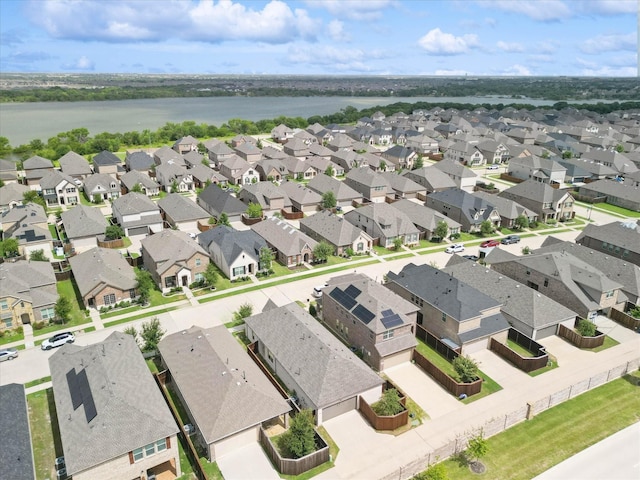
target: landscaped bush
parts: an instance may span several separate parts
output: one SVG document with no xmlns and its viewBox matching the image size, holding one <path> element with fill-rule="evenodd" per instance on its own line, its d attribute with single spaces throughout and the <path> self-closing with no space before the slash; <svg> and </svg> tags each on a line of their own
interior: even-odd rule
<svg viewBox="0 0 640 480">
<path fill-rule="evenodd" d="M 478 379 L 479 375 L 478 376 L 479 371 L 478 366 L 474 360 L 469 357 L 464 356 L 460 355 L 453 360 L 452 365 L 462 383 L 470 383 L 475 381 Z"/>
<path fill-rule="evenodd" d="M 313 416 L 310 410 L 302 410 L 291 419 L 289 430 L 279 437 L 278 445 L 283 456 L 291 458 L 300 458 L 314 452 L 316 448 L 315 439 L 314 421 Z"/>
<path fill-rule="evenodd" d="M 639 306 L 635 306 L 634 308 L 629 311 L 629 315 L 630 315 L 635 318 L 640 318 L 640 308 Z"/>
<path fill-rule="evenodd" d="M 545 222 L 549 225 L 555 225 L 557 222 L 557 220 L 552 218 L 550 219 L 549 219 Z"/>
<path fill-rule="evenodd" d="M 461 237 L 460 233 L 454 233 L 452 234 L 451 234 L 449 238 L 452 240 L 456 240 Z"/>
<path fill-rule="evenodd" d="M 396 415 L 405 409 L 400 400 L 400 396 L 397 390 L 393 388 L 391 388 L 384 391 L 380 399 L 371 405 L 371 407 L 376 414 L 380 416 L 392 416 Z"/>
<path fill-rule="evenodd" d="M 580 319 L 576 327 L 577 332 L 584 337 L 591 337 L 595 336 L 596 330 L 597 329 L 595 324 L 585 319 Z"/>
<path fill-rule="evenodd" d="M 35 330 L 40 330 L 44 328 L 46 324 L 45 323 L 44 321 L 37 321 L 32 323 L 32 328 Z"/>
</svg>

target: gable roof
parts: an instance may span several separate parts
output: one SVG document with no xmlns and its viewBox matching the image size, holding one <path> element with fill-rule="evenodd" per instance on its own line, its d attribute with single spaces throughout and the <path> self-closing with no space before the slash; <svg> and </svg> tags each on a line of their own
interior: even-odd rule
<svg viewBox="0 0 640 480">
<path fill-rule="evenodd" d="M 135 152 L 127 153 L 125 161 L 127 166 L 132 171 L 138 170 L 143 171 L 150 170 L 155 163 L 153 157 L 146 152 L 142 151 L 137 151 Z"/>
<path fill-rule="evenodd" d="M 53 268 L 49 262 L 40 262 L 21 260 L 16 262 L 5 262 L 0 265 L 0 290 L 3 297 L 10 297 L 31 303 L 33 308 L 42 306 L 55 304 L 58 298 L 58 294 L 56 288 L 56 279 Z"/>
<path fill-rule="evenodd" d="M 120 191 L 120 182 L 115 178 L 109 174 L 105 173 L 94 173 L 86 178 L 84 182 L 84 188 L 87 193 L 91 192 L 99 186 L 103 188 L 106 191 Z M 112 185 L 116 185 L 113 188 Z"/>
<path fill-rule="evenodd" d="M 92 172 L 91 166 L 85 158 L 73 151 L 69 151 L 58 160 L 61 171 L 68 175 L 90 175 Z"/>
<path fill-rule="evenodd" d="M 44 174 L 40 181 L 40 186 L 43 190 L 46 189 L 53 189 L 63 182 L 66 182 L 77 188 L 74 179 L 67 175 L 57 170 L 51 170 Z"/>
<path fill-rule="evenodd" d="M 419 232 L 409 217 L 401 211 L 392 207 L 389 203 L 371 203 L 349 212 L 344 215 L 345 219 L 355 224 L 357 223 L 355 220 L 357 216 L 367 217 L 380 226 L 384 232 L 385 237 L 390 238 Z"/>
<path fill-rule="evenodd" d="M 252 201 L 259 204 L 264 209 L 272 209 L 271 202 L 273 201 L 282 200 L 284 208 L 291 206 L 291 202 L 287 194 L 278 186 L 269 181 L 262 181 L 243 186 L 243 187 L 238 194 L 238 199 L 242 201 L 248 203 Z"/>
<path fill-rule="evenodd" d="M 293 256 L 298 254 L 303 250 L 305 246 L 313 250 L 318 243 L 312 238 L 296 229 L 288 223 L 275 217 L 270 217 L 258 223 L 251 226 L 251 228 L 271 245 L 286 256 Z"/>
<path fill-rule="evenodd" d="M 0 478 L 9 479 L 21 479 L 26 480 L 35 479 L 34 461 L 29 423 L 27 404 L 24 385 L 15 383 L 0 386 L 0 438 L 4 438 L 3 445 L 0 451 Z"/>
<path fill-rule="evenodd" d="M 307 184 L 308 188 L 315 191 L 321 195 L 329 191 L 333 192 L 338 202 L 360 198 L 362 198 L 362 194 L 356 191 L 352 188 L 344 183 L 332 177 L 329 177 L 323 173 L 316 176 Z"/>
<path fill-rule="evenodd" d="M 440 221 L 445 221 L 449 228 L 460 228 L 461 224 L 437 211 L 407 199 L 403 199 L 392 203 L 391 206 L 406 215 L 411 221 L 415 225 L 420 228 L 433 232 Z"/>
<path fill-rule="evenodd" d="M 165 229 L 160 232 L 146 237 L 141 242 L 142 250 L 146 252 L 156 265 L 156 272 L 161 275 L 176 264 L 182 265 L 198 253 L 207 256 L 207 252 L 194 240 L 185 232 L 169 229 Z"/>
<path fill-rule="evenodd" d="M 121 161 L 116 155 L 109 151 L 104 150 L 93 157 L 93 164 L 98 166 L 121 165 Z"/>
<path fill-rule="evenodd" d="M 70 210 L 61 212 L 61 218 L 67 237 L 72 240 L 78 238 L 104 234 L 109 222 L 102 214 L 99 208 L 91 207 L 82 205 L 78 205 Z"/>
<path fill-rule="evenodd" d="M 229 266 L 241 255 L 244 254 L 249 255 L 255 262 L 259 261 L 259 253 L 261 248 L 267 246 L 266 242 L 262 237 L 252 230 L 236 230 L 229 226 L 221 225 L 199 234 L 197 238 L 199 244 L 211 252 L 210 245 L 215 243 Z"/>
<path fill-rule="evenodd" d="M 285 371 L 291 376 L 314 405 L 320 408 L 326 407 L 382 384 L 383 380 L 368 367 L 338 339 L 296 303 L 273 309 L 246 318 L 247 328 L 254 332 L 262 344 L 271 351 Z"/>
<path fill-rule="evenodd" d="M 36 155 L 29 158 L 23 162 L 23 169 L 27 171 L 29 170 L 46 169 L 52 169 L 53 165 L 52 161 L 46 158 Z"/>
<path fill-rule="evenodd" d="M 6 183 L 4 186 L 0 187 L 0 205 L 8 205 L 12 202 L 17 202 L 22 203 L 24 197 L 24 193 L 31 190 L 28 186 L 16 183 Z"/>
<path fill-rule="evenodd" d="M 116 209 L 120 214 L 125 215 L 134 214 L 142 212 L 159 211 L 159 210 L 156 204 L 144 194 L 136 192 L 130 192 L 125 195 L 120 196 L 112 201 L 112 208 Z"/>
<path fill-rule="evenodd" d="M 576 238 L 576 243 L 580 243 L 585 238 L 591 238 L 605 242 L 612 243 L 624 250 L 625 249 L 633 252 L 640 253 L 640 220 L 632 221 L 619 221 L 621 220 L 602 225 L 588 224 Z"/>
<path fill-rule="evenodd" d="M 557 202 L 567 195 L 571 195 L 567 191 L 553 188 L 549 184 L 540 182 L 530 179 L 515 185 L 499 193 L 498 196 L 505 196 L 508 198 L 515 198 L 520 197 L 540 203 L 555 203 Z"/>
<path fill-rule="evenodd" d="M 291 201 L 300 205 L 311 205 L 318 204 L 322 201 L 322 196 L 316 192 L 297 182 L 289 181 L 285 181 L 280 184 L 280 188 L 291 200 Z"/>
<path fill-rule="evenodd" d="M 205 210 L 190 199 L 178 193 L 172 193 L 158 200 L 157 204 L 161 211 L 165 212 L 174 221 L 189 221 L 207 219 L 211 216 Z"/>
<path fill-rule="evenodd" d="M 159 184 L 152 179 L 147 174 L 142 171 L 135 170 L 131 170 L 120 177 L 121 182 L 128 190 L 132 190 L 135 185 L 138 184 L 147 189 L 152 189 L 159 188 Z"/>
<path fill-rule="evenodd" d="M 240 214 L 245 212 L 248 207 L 229 192 L 223 190 L 216 185 L 212 184 L 202 190 L 198 197 L 198 203 L 207 205 L 211 212 L 214 212 L 217 216 L 224 212 L 231 216 Z"/>
<path fill-rule="evenodd" d="M 482 199 L 491 204 L 497 209 L 499 214 L 503 217 L 511 219 L 516 219 L 518 216 L 523 215 L 529 218 L 537 216 L 537 213 L 525 207 L 513 200 L 486 192 L 478 191 L 471 194 Z"/>
<path fill-rule="evenodd" d="M 482 198 L 475 196 L 459 188 L 455 188 L 431 193 L 427 198 L 427 202 L 430 203 L 430 200 L 435 200 L 460 209 L 461 213 L 473 224 L 479 223 L 489 218 L 495 207 Z M 474 218 L 476 214 L 485 211 L 477 220 Z"/>
<path fill-rule="evenodd" d="M 407 177 L 426 188 L 429 192 L 449 188 L 455 188 L 456 184 L 452 178 L 442 171 L 436 168 L 433 166 L 418 168 L 420 169 L 403 171 L 401 175 Z"/>
<path fill-rule="evenodd" d="M 15 207 L 3 213 L 0 219 L 0 224 L 6 229 L 4 226 L 8 223 L 13 223 L 20 222 L 21 225 L 26 224 L 28 225 L 47 222 L 47 216 L 43 208 L 40 204 L 32 203 L 27 203 Z"/>
<path fill-rule="evenodd" d="M 392 190 L 399 192 L 407 193 L 420 192 L 426 192 L 426 187 L 419 184 L 407 176 L 400 175 L 396 173 L 392 172 L 384 172 L 379 174 L 386 180 Z"/>
<path fill-rule="evenodd" d="M 432 167 L 450 175 L 454 177 L 465 178 L 476 178 L 478 175 L 474 171 L 467 167 L 456 161 L 450 160 L 445 159 L 438 162 L 432 166 Z"/>
<path fill-rule="evenodd" d="M 193 416 L 198 428 L 208 444 L 222 439 L 290 411 L 290 407 L 225 327 L 221 325 L 216 327 L 205 329 L 195 326 L 187 330 L 167 336 L 157 345 L 162 357 L 171 373 L 172 379 Z"/>
<path fill-rule="evenodd" d="M 74 475 L 110 460 L 122 456 L 135 449 L 176 434 L 179 430 L 132 336 L 119 332 L 114 332 L 101 342 L 86 347 L 67 343 L 49 358 L 58 421 L 68 475 Z M 80 405 L 74 405 L 77 391 L 82 392 Z M 92 413 L 90 399 L 95 407 Z M 95 412 L 93 418 L 88 417 Z"/>
<path fill-rule="evenodd" d="M 341 246 L 351 245 L 359 236 L 364 234 L 367 237 L 371 238 L 361 230 L 343 218 L 342 216 L 334 214 L 328 210 L 324 210 L 300 219 L 300 226 L 304 227 L 319 236 L 325 239 L 332 245 Z"/>
<path fill-rule="evenodd" d="M 104 285 L 112 286 L 124 291 L 136 288 L 137 282 L 134 270 L 127 262 L 119 251 L 97 247 L 91 249 L 68 259 L 80 292 L 83 297 L 90 293 L 95 289 Z"/>
</svg>

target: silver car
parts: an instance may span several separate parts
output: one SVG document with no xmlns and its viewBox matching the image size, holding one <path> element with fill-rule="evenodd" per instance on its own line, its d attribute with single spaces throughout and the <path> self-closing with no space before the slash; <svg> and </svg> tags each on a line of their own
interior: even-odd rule
<svg viewBox="0 0 640 480">
<path fill-rule="evenodd" d="M 13 359 L 18 357 L 18 351 L 15 349 L 1 349 L 0 352 L 0 362 L 8 360 L 13 360 Z"/>
<path fill-rule="evenodd" d="M 59 347 L 67 343 L 72 343 L 76 340 L 72 332 L 61 332 L 48 339 L 44 340 L 41 345 L 42 350 L 49 350 L 52 348 Z"/>
</svg>

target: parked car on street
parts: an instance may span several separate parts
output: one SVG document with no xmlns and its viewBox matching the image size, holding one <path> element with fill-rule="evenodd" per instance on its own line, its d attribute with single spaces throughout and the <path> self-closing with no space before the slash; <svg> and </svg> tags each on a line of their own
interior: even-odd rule
<svg viewBox="0 0 640 480">
<path fill-rule="evenodd" d="M 53 348 L 59 347 L 67 343 L 72 343 L 76 340 L 72 332 L 61 332 L 46 340 L 42 342 L 41 346 L 42 350 L 49 350 Z"/>
<path fill-rule="evenodd" d="M 487 169 L 490 170 L 498 170 L 499 168 L 500 167 L 496 164 L 491 164 L 487 166 Z"/>
<path fill-rule="evenodd" d="M 498 240 L 492 239 L 494 240 L 488 240 L 484 242 L 480 245 L 480 248 L 491 248 L 500 245 L 500 241 Z"/>
<path fill-rule="evenodd" d="M 510 244 L 517 243 L 520 241 L 520 237 L 517 235 L 510 235 L 506 237 L 504 237 L 501 241 L 501 243 L 507 245 L 505 244 Z"/>
<path fill-rule="evenodd" d="M 0 361 L 13 360 L 13 359 L 18 357 L 18 351 L 15 349 L 4 349 L 0 350 Z"/>
<path fill-rule="evenodd" d="M 450 254 L 463 252 L 464 251 L 464 247 L 462 244 L 456 243 L 457 244 L 453 244 L 446 248 L 445 252 Z"/>
</svg>

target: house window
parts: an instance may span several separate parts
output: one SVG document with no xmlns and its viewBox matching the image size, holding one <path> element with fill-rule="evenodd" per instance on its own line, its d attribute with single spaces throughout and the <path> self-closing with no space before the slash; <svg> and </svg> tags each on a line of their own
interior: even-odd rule
<svg viewBox="0 0 640 480">
<path fill-rule="evenodd" d="M 364 250 L 364 246 L 363 242 L 359 242 L 357 245 L 357 251 L 359 251 L 359 252 Z"/>
<path fill-rule="evenodd" d="M 115 294 L 111 293 L 103 296 L 103 301 L 105 305 L 115 304 L 116 303 L 116 299 Z"/>
<path fill-rule="evenodd" d="M 54 318 L 55 318 L 55 312 L 54 307 L 48 307 L 50 308 L 41 309 L 40 314 L 41 312 L 41 318 L 44 320 L 50 320 Z"/>
<path fill-rule="evenodd" d="M 537 291 L 539 287 L 538 284 L 535 283 L 530 281 L 527 281 L 527 286 Z"/>
<path fill-rule="evenodd" d="M 446 322 L 446 319 L 447 317 L 445 312 L 442 312 L 441 319 L 444 322 Z"/>
<path fill-rule="evenodd" d="M 166 437 L 153 443 L 148 444 L 143 447 L 133 450 L 132 453 L 133 461 L 137 462 L 145 458 L 156 454 L 167 449 L 167 444 Z"/>
<path fill-rule="evenodd" d="M 142 460 L 144 457 L 144 452 L 143 448 L 139 448 L 134 450 L 133 451 L 133 458 L 134 462 L 136 462 Z"/>
<path fill-rule="evenodd" d="M 134 289 L 130 289 L 129 292 L 129 297 L 132 298 L 132 299 L 136 297 L 136 290 Z"/>
<path fill-rule="evenodd" d="M 11 328 L 12 326 L 12 317 L 10 316 L 6 318 L 1 319 L 4 324 L 4 327 L 7 328 Z"/>
<path fill-rule="evenodd" d="M 195 266 L 197 267 L 201 266 L 201 258 L 197 257 L 195 260 Z"/>
<path fill-rule="evenodd" d="M 614 291 L 609 291 L 605 293 L 605 297 L 608 298 L 610 298 L 614 296 Z"/>
<path fill-rule="evenodd" d="M 204 280 L 204 274 L 202 273 L 196 273 L 195 276 L 195 280 L 196 282 L 200 282 Z"/>
<path fill-rule="evenodd" d="M 162 439 L 157 441 L 156 444 L 156 449 L 158 453 L 167 449 L 167 445 L 166 438 L 164 438 Z"/>
<path fill-rule="evenodd" d="M 155 444 L 149 444 L 144 447 L 144 452 L 145 456 L 150 456 L 154 454 L 155 452 Z"/>
<path fill-rule="evenodd" d="M 245 266 L 241 266 L 239 267 L 235 267 L 233 270 L 233 276 L 245 275 Z"/>
<path fill-rule="evenodd" d="M 545 278 L 544 283 L 544 287 L 548 287 L 549 283 L 549 280 Z"/>
<path fill-rule="evenodd" d="M 393 338 L 394 334 L 394 331 L 392 330 L 388 330 L 383 332 L 383 340 L 387 340 L 388 339 Z"/>
<path fill-rule="evenodd" d="M 0 309 L 4 310 L 8 309 L 8 304 L 7 300 L 0 300 Z"/>
</svg>

